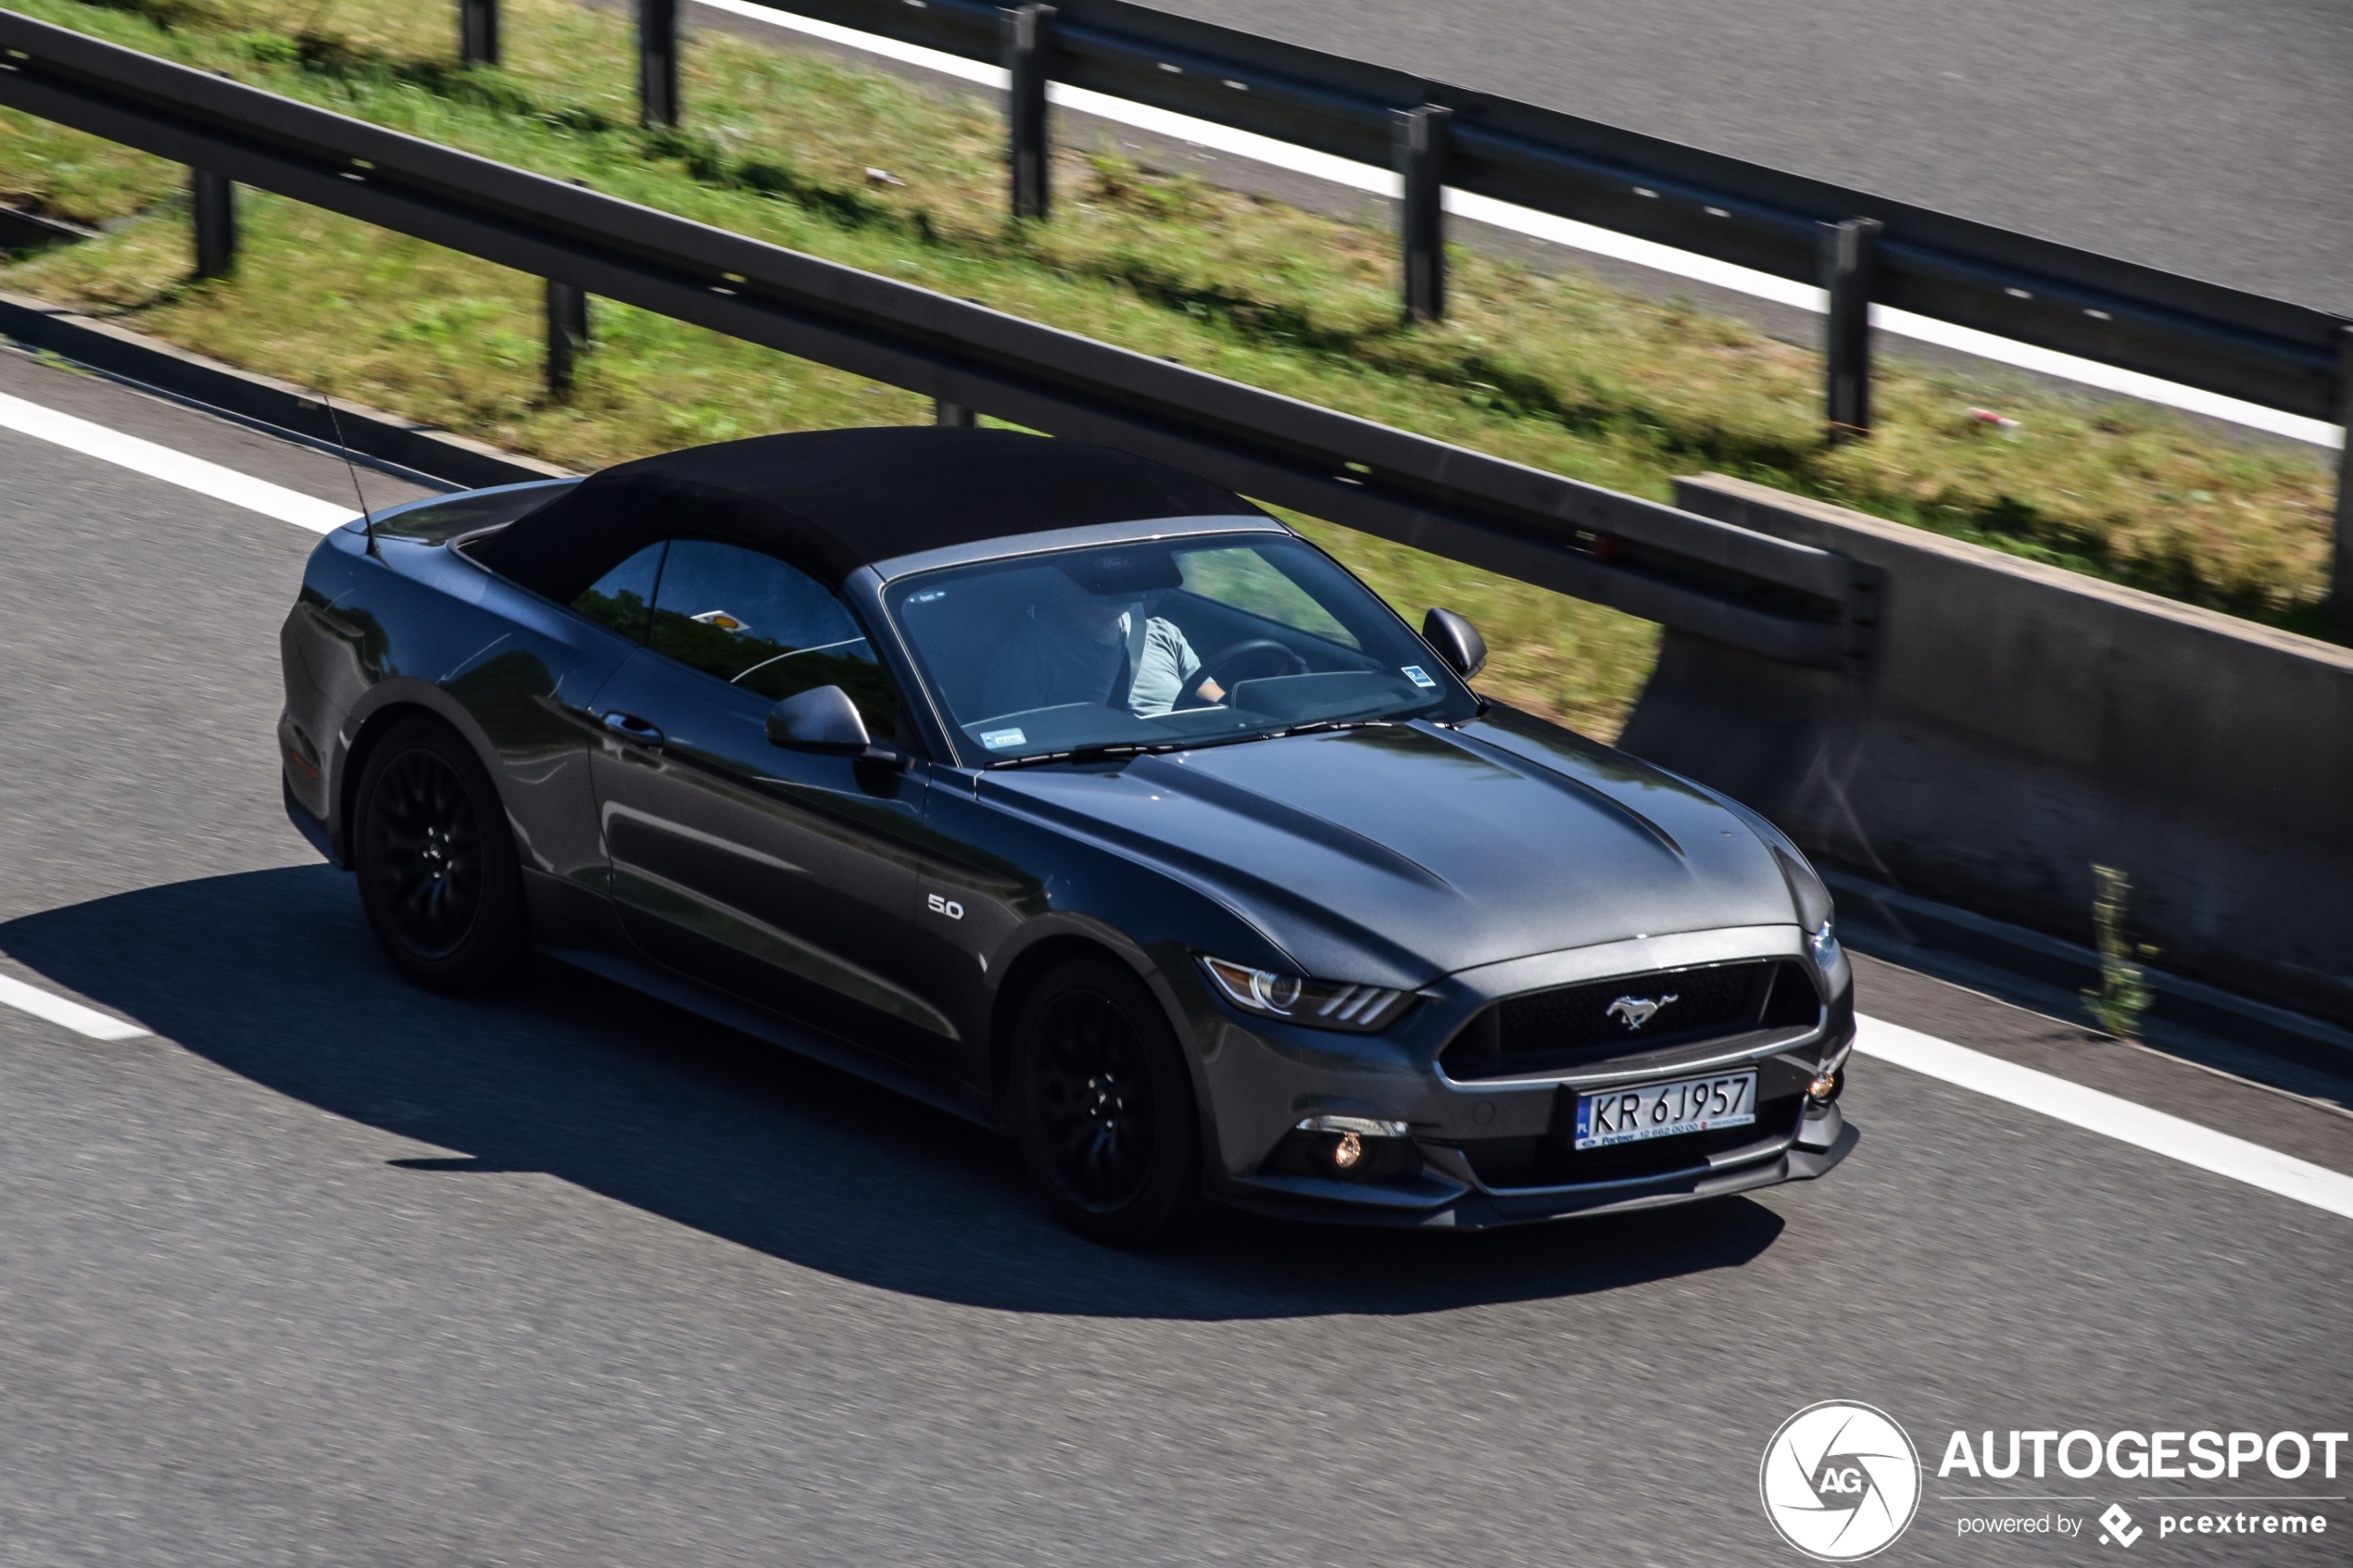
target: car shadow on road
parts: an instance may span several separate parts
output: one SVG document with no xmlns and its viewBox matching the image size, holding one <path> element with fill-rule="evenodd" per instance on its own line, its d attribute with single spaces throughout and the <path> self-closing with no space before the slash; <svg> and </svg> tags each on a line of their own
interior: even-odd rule
<svg viewBox="0 0 2353 1568">
<path fill-rule="evenodd" d="M 448 1152 L 393 1161 L 415 1181 L 464 1181 L 493 1172 L 545 1172 L 607 1198 L 795 1263 L 890 1290 L 1016 1311 L 1213 1320 L 1346 1313 L 1411 1313 L 1599 1291 L 1749 1262 L 1773 1242 L 1783 1223 L 1771 1210 L 1742 1198 L 1473 1236 L 1370 1231 L 1227 1216 L 1179 1248 L 1139 1256 L 1101 1248 L 1064 1233 L 1026 1195 L 1011 1144 L 947 1114 L 550 961 L 513 993 L 484 1001 L 436 997 L 402 983 L 371 942 L 346 877 L 318 865 L 258 872 L 152 887 L 0 923 L 0 951 L 67 988 L 129 1014 L 180 1046 L 276 1092 Z"/>
</svg>

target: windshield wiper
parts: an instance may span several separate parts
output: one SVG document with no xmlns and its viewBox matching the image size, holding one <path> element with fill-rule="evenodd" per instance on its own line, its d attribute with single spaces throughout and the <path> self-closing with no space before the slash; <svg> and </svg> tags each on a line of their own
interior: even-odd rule
<svg viewBox="0 0 2353 1568">
<path fill-rule="evenodd" d="M 1253 738 L 1277 738 L 1300 734 L 1375 727 L 1387 727 L 1396 721 L 1390 719 L 1330 720 L 1308 721 L 1270 732 Z"/>
<path fill-rule="evenodd" d="M 1373 719 L 1313 721 L 1270 730 L 1208 740 L 1197 744 L 1203 746 L 1217 746 L 1238 744 L 1311 734 L 1334 732 L 1374 727 L 1388 727 L 1399 721 L 1391 719 Z"/>
<path fill-rule="evenodd" d="M 1200 749 L 1250 743 L 1301 734 L 1390 726 L 1400 721 L 1394 719 L 1377 719 L 1313 721 L 1270 730 L 1227 735 L 1204 737 L 1186 743 L 1180 749 Z"/>
<path fill-rule="evenodd" d="M 1089 763 L 1143 755 L 1153 755 L 1310 734 L 1390 726 L 1401 721 L 1390 718 L 1312 721 L 1273 730 L 1229 735 L 1213 735 L 1169 742 L 1108 744 L 989 762 L 986 771 L 1019 768 L 1056 762 Z"/>
<path fill-rule="evenodd" d="M 1055 762 L 1090 763 L 1142 755 L 1160 754 L 1187 747 L 1191 742 L 1162 742 L 1158 743 L 1123 743 L 1076 747 L 1068 750 L 1000 760 L 987 764 L 988 770 L 1018 768 Z"/>
</svg>

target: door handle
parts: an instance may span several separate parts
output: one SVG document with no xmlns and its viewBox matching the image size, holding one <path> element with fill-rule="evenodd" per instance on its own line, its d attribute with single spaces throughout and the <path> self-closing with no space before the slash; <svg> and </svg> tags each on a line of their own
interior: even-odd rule
<svg viewBox="0 0 2353 1568">
<path fill-rule="evenodd" d="M 659 727 L 636 716 L 612 709 L 602 716 L 601 722 L 604 730 L 635 745 L 658 750 L 664 745 L 666 737 Z"/>
</svg>

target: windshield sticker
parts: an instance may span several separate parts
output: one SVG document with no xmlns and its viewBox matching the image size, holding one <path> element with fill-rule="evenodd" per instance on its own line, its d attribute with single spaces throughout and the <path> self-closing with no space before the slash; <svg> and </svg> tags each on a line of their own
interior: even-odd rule
<svg viewBox="0 0 2353 1568">
<path fill-rule="evenodd" d="M 1439 684 L 1421 667 L 1411 665 L 1401 667 L 1403 671 L 1418 688 L 1434 689 Z"/>
<path fill-rule="evenodd" d="M 978 738 L 983 746 L 990 749 L 1003 749 L 1021 746 L 1026 744 L 1026 733 L 1020 727 L 997 730 L 981 732 Z"/>
</svg>

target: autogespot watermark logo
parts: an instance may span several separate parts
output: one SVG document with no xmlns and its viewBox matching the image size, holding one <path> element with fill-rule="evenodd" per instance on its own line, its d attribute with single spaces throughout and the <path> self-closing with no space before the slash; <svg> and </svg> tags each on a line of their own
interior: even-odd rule
<svg viewBox="0 0 2353 1568">
<path fill-rule="evenodd" d="M 1782 1424 L 1768 1445 L 1760 1469 L 1760 1493 L 1766 1514 L 1780 1536 L 1797 1550 L 1822 1561 L 1847 1562 L 1869 1557 L 1895 1541 L 1911 1523 L 1921 1499 L 1921 1467 L 1910 1438 L 1892 1418 L 1869 1405 L 1827 1400 L 1802 1410 Z"/>
</svg>

